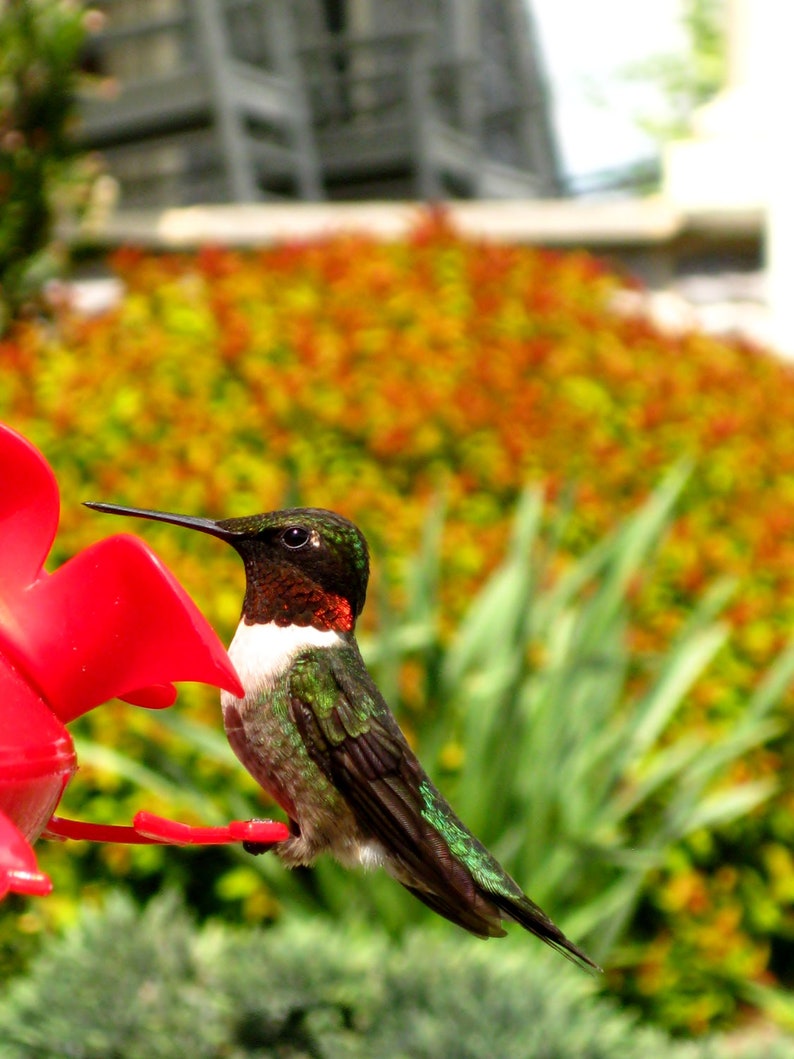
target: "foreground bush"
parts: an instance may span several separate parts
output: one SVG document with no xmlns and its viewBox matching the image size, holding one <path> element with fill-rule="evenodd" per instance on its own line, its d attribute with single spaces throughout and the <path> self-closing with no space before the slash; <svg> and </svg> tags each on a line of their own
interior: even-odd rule
<svg viewBox="0 0 794 1059">
<path fill-rule="evenodd" d="M 103 911 L 85 911 L 74 928 L 45 947 L 26 978 L 14 982 L 0 1004 L 0 1053 L 4 1059 L 168 1059 L 177 1054 L 199 1059 L 243 1059 L 247 1056 L 312 1057 L 411 1057 L 415 1059 L 492 1059 L 655 1059 L 781 1059 L 792 1054 L 793 1042 L 766 1036 L 739 1044 L 716 1038 L 693 1044 L 674 1043 L 659 1031 L 638 1027 L 634 1019 L 595 997 L 593 982 L 553 954 L 506 943 L 442 940 L 431 933 L 414 935 L 398 946 L 373 933 L 358 934 L 309 922 L 263 931 L 245 931 L 209 925 L 197 931 L 172 899 L 157 899 L 141 914 L 130 901 L 114 894 Z"/>
<path fill-rule="evenodd" d="M 372 599 L 399 613 L 410 596 L 410 563 L 431 505 L 442 495 L 446 509 L 438 570 L 439 645 L 444 647 L 473 595 L 503 555 L 516 502 L 530 480 L 570 513 L 557 530 L 556 574 L 590 547 L 657 484 L 670 465 L 686 455 L 695 465 L 666 543 L 629 587 L 633 605 L 626 640 L 637 666 L 664 658 L 711 587 L 727 574 L 737 585 L 721 612 L 729 635 L 688 692 L 665 737 L 712 748 L 733 740 L 765 673 L 787 645 L 794 613 L 794 385 L 789 368 L 750 348 L 697 335 L 671 337 L 609 308 L 619 281 L 587 257 L 471 243 L 432 221 L 406 241 L 385 245 L 353 236 L 243 255 L 210 249 L 196 256 L 119 255 L 116 262 L 129 290 L 118 310 L 88 322 L 65 314 L 57 331 L 20 327 L 0 349 L 0 415 L 39 444 L 57 471 L 64 500 L 63 526 L 53 559 L 59 561 L 97 537 L 124 527 L 79 509 L 79 500 L 93 498 L 221 516 L 301 502 L 337 508 L 361 523 L 374 548 L 376 576 Z M 794 935 L 794 749 L 786 705 L 782 734 L 731 759 L 724 784 L 779 783 L 775 797 L 739 823 L 712 820 L 687 834 L 654 865 L 632 921 L 621 989 L 653 1016 L 680 1028 L 703 1028 L 737 1012 L 737 981 L 790 982 Z M 119 774 L 119 750 L 137 762 L 153 809 L 166 808 L 186 773 L 198 790 L 251 812 L 243 776 L 233 787 L 208 754 L 171 737 L 165 726 L 122 709 L 104 712 L 101 728 L 84 727 L 101 747 L 69 794 L 73 811 L 116 821 L 142 802 L 133 773 Z M 108 869 L 129 876 L 142 893 L 159 885 L 167 863 L 203 914 L 230 908 L 265 919 L 280 914 L 271 889 L 254 888 L 248 868 L 217 867 L 221 854 L 183 856 L 113 849 L 55 852 L 63 888 L 72 872 L 76 890 Z M 138 525 L 227 638 L 239 614 L 243 571 L 219 543 L 170 528 Z M 394 703 L 432 769 L 435 755 L 453 786 L 477 747 L 433 743 L 432 650 L 419 659 L 404 651 L 387 684 Z M 219 724 L 215 696 L 190 694 L 179 717 Z M 79 799 L 92 784 L 100 795 L 88 805 Z M 382 618 L 370 605 L 365 632 Z M 206 798 L 191 805 L 203 817 Z"/>
</svg>

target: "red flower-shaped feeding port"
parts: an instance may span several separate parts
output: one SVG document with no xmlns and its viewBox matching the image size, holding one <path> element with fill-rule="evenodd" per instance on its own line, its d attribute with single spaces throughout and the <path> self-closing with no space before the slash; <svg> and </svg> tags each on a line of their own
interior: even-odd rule
<svg viewBox="0 0 794 1059">
<path fill-rule="evenodd" d="M 39 452 L 21 436 L 0 423 L 0 898 L 8 891 L 39 894 L 49 893 L 50 880 L 38 870 L 31 845 L 46 828 L 48 834 L 108 841 L 160 841 L 196 844 L 249 840 L 267 844 L 282 840 L 288 833 L 282 824 L 237 821 L 224 828 L 196 828 L 138 813 L 135 827 L 96 826 L 50 818 L 78 764 L 66 723 L 114 696 L 147 708 L 167 707 L 176 699 L 175 680 L 206 682 L 242 694 L 239 680 L 217 636 L 173 576 L 143 542 L 127 534 L 110 537 L 81 552 L 50 576 L 42 570 L 59 522 L 59 494 L 53 473 Z"/>
</svg>

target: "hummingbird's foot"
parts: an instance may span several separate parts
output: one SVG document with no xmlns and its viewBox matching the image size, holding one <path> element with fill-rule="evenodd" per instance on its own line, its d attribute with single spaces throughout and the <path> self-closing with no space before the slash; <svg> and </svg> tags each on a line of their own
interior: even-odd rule
<svg viewBox="0 0 794 1059">
<path fill-rule="evenodd" d="M 242 846 L 247 853 L 257 856 L 266 853 L 275 847 L 278 843 L 261 843 L 249 841 L 243 841 Z"/>
</svg>

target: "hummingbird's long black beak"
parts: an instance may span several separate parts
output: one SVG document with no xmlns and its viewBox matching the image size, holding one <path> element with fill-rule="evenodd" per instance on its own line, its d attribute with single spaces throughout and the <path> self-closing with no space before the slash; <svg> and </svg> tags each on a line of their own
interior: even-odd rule
<svg viewBox="0 0 794 1059">
<path fill-rule="evenodd" d="M 84 506 L 101 512 L 135 517 L 182 526 L 212 535 L 228 542 L 232 542 L 238 539 L 243 535 L 238 531 L 234 531 L 211 519 L 180 514 L 128 507 L 108 503 L 86 501 Z"/>
</svg>

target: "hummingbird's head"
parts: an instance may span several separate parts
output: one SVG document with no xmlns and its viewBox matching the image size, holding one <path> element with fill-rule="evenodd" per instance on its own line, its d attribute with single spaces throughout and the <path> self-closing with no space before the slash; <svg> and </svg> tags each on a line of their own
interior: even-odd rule
<svg viewBox="0 0 794 1059">
<path fill-rule="evenodd" d="M 351 631 L 364 606 L 369 573 L 368 548 L 363 534 L 348 520 L 331 511 L 309 508 L 286 509 L 246 517 L 215 520 L 87 501 L 87 506 L 100 511 L 144 518 L 192 528 L 229 542 L 243 558 L 246 575 L 246 590 L 242 615 L 247 624 L 275 623 L 283 626 L 294 625 Z"/>
</svg>

